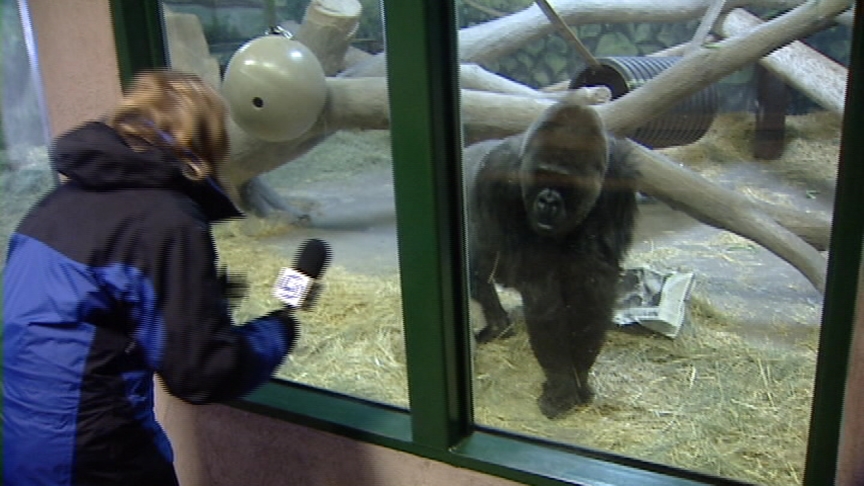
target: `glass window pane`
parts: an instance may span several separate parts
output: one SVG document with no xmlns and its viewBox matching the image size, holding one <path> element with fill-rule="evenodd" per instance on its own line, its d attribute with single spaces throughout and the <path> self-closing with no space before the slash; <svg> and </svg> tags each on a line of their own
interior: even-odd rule
<svg viewBox="0 0 864 486">
<path fill-rule="evenodd" d="M 386 113 L 388 109 L 383 64 L 378 64 L 383 52 L 383 36 L 378 1 L 318 2 L 323 7 L 306 11 L 308 2 L 274 0 L 243 7 L 234 2 L 165 2 L 167 37 L 172 67 L 198 73 L 220 86 L 232 109 L 232 154 L 226 173 L 235 195 L 248 215 L 246 219 L 218 227 L 216 235 L 221 258 L 234 271 L 245 274 L 250 284 L 249 296 L 235 311 L 239 323 L 279 306 L 271 291 L 280 268 L 293 266 L 298 249 L 309 238 L 323 239 L 332 247 L 332 260 L 323 277 L 323 289 L 314 310 L 299 313 L 303 330 L 298 347 L 277 373 L 276 377 L 399 406 L 408 406 L 400 300 L 390 142 Z"/>
<path fill-rule="evenodd" d="M 0 108 L 2 115 L 2 138 L 0 142 L 0 175 L 2 199 L 2 210 L 0 214 L 0 239 L 5 256 L 10 235 L 26 212 L 54 183 L 54 177 L 49 167 L 47 152 L 45 114 L 42 108 L 41 95 L 41 81 L 35 76 L 37 60 L 34 51 L 27 46 L 34 46 L 31 32 L 25 33 L 18 10 L 17 2 L 2 2 L 2 17 L 3 44 L 2 51 L 2 104 Z"/>
<path fill-rule="evenodd" d="M 793 43 L 758 62 L 747 54 L 761 39 L 747 37 L 749 29 L 771 19 L 784 25 L 776 40 L 782 45 L 799 38 L 785 11 L 735 9 L 706 37 L 699 33 L 704 10 L 681 11 L 674 22 L 651 9 L 661 4 L 647 1 L 638 23 L 614 2 L 590 7 L 581 2 L 557 1 L 548 16 L 531 0 L 512 2 L 460 2 L 462 80 L 463 94 L 468 247 L 472 293 L 471 319 L 478 340 L 474 356 L 475 418 L 479 425 L 761 484 L 799 484 L 803 473 L 824 283 L 825 260 L 834 192 L 851 31 L 849 19 Z M 553 22 L 556 12 L 588 53 L 587 57 Z M 640 102 L 651 108 L 640 114 Z"/>
</svg>

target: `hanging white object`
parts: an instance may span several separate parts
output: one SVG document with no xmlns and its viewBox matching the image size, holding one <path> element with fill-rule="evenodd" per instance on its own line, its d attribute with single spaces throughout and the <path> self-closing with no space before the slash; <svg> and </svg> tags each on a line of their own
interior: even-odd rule
<svg viewBox="0 0 864 486">
<path fill-rule="evenodd" d="M 315 55 L 305 46 L 280 30 L 274 33 L 253 39 L 239 48 L 229 61 L 222 85 L 222 92 L 227 101 L 232 119 L 251 135 L 266 141 L 286 141 L 299 137 L 309 129 L 319 117 L 323 109 L 327 94 L 324 71 Z"/>
</svg>

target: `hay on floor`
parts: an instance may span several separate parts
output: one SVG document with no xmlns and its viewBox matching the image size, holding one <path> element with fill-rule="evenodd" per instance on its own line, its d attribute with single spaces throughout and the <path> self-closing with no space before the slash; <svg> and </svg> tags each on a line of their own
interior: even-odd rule
<svg viewBox="0 0 864 486">
<path fill-rule="evenodd" d="M 475 418 L 480 425 L 578 445 L 766 485 L 801 484 L 818 340 L 818 304 L 806 301 L 787 310 L 770 326 L 772 334 L 762 341 L 741 334 L 749 319 L 748 309 L 716 311 L 709 298 L 696 292 L 689 306 L 689 320 L 677 340 L 651 335 L 612 331 L 591 375 L 598 396 L 593 403 L 552 422 L 543 416 L 536 404 L 543 376 L 532 353 L 519 315 L 519 298 L 508 292 L 503 301 L 517 321 L 517 333 L 512 338 L 476 347 L 474 357 Z M 337 266 L 326 273 L 324 293 L 315 311 L 300 314 L 304 331 L 296 352 L 281 367 L 277 376 L 373 400 L 408 407 L 408 399 L 398 275 L 375 277 L 351 273 Z M 838 153 L 839 119 L 828 112 L 787 117 L 787 147 L 781 159 L 757 163 L 809 196 L 834 186 Z M 277 269 L 290 263 L 254 239 L 256 235 L 272 235 L 291 230 L 283 225 L 258 222 L 221 228 L 218 237 L 223 259 L 234 268 L 247 270 L 251 285 L 250 297 L 236 313 L 240 321 L 262 314 L 278 305 L 269 293 Z M 753 127 L 751 114 L 720 114 L 708 134 L 695 144 L 662 151 L 712 180 L 737 164 L 754 164 L 750 150 Z M 719 255 L 735 267 L 745 293 L 761 291 L 748 286 L 747 273 L 761 271 L 758 267 L 742 270 L 757 246 L 748 240 L 721 231 L 716 238 L 684 247 L 653 247 L 631 254 L 627 265 L 668 269 L 666 262 Z M 759 187 L 741 187 L 747 196 L 777 204 L 794 205 L 787 195 Z M 313 172 L 355 163 L 350 157 L 322 157 L 320 150 L 315 157 Z M 295 161 L 284 171 L 291 180 L 305 180 L 304 161 Z M 345 134 L 339 145 L 359 139 L 364 135 Z M 378 141 L 382 155 L 390 149 L 382 135 Z"/>
<path fill-rule="evenodd" d="M 515 337 L 476 347 L 474 368 L 475 416 L 481 425 L 590 447 L 763 484 L 788 484 L 801 481 L 816 354 L 816 329 L 812 330 L 809 346 L 774 348 L 757 346 L 736 335 L 727 315 L 718 315 L 707 301 L 691 301 L 690 320 L 679 339 L 614 331 L 591 374 L 598 395 L 594 403 L 553 422 L 543 417 L 535 403 L 543 379 L 520 321 Z M 398 276 L 381 278 L 355 274 L 337 266 L 326 272 L 324 292 L 315 310 L 299 314 L 304 330 L 296 352 L 279 368 L 278 377 L 390 404 L 408 407 L 407 385 Z M 262 314 L 279 305 L 269 294 L 277 267 L 291 264 L 245 235 L 223 233 L 219 239 L 221 256 L 232 269 L 247 269 L 251 295 L 236 312 L 240 322 Z M 504 301 L 518 318 L 518 299 L 510 295 Z"/>
</svg>

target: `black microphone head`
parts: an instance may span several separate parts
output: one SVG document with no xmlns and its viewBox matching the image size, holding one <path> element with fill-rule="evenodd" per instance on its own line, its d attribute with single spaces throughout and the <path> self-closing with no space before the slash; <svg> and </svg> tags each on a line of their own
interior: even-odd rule
<svg viewBox="0 0 864 486">
<path fill-rule="evenodd" d="M 314 279 L 318 279 L 325 269 L 329 264 L 331 257 L 331 252 L 329 244 L 319 239 L 310 239 L 305 241 L 303 245 L 297 253 L 294 268 L 298 271 Z"/>
</svg>

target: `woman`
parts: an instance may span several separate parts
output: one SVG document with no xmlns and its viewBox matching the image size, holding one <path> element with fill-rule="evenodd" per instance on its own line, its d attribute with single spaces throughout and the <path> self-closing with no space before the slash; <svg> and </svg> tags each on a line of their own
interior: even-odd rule
<svg viewBox="0 0 864 486">
<path fill-rule="evenodd" d="M 153 374 L 158 373 L 170 393 L 193 404 L 210 403 L 241 397 L 266 381 L 290 350 L 297 337 L 297 323 L 288 311 L 279 310 L 239 327 L 232 326 L 228 299 L 232 286 L 218 273 L 210 223 L 241 215 L 217 183 L 220 167 L 228 153 L 224 103 L 217 93 L 196 76 L 163 69 L 138 76 L 127 94 L 104 121 L 87 123 L 57 138 L 51 152 L 51 162 L 64 181 L 32 209 L 11 238 L 4 277 L 3 436 L 5 486 L 177 485 L 170 445 L 153 412 Z"/>
</svg>

